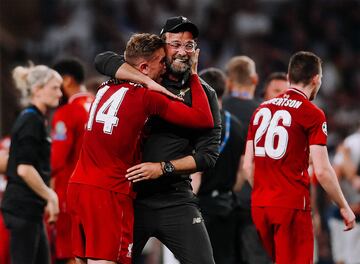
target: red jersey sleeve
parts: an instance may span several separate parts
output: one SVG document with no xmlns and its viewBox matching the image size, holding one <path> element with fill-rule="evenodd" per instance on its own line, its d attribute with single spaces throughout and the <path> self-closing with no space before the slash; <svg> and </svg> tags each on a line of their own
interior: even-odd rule
<svg viewBox="0 0 360 264">
<path fill-rule="evenodd" d="M 188 127 L 201 128 L 213 128 L 214 124 L 208 100 L 204 90 L 197 75 L 193 74 L 190 79 L 190 84 L 192 95 L 192 108 L 179 101 L 173 100 L 160 93 L 150 91 L 146 91 L 144 99 L 145 108 L 148 115 L 159 115 L 164 119 L 175 124 Z"/>
<path fill-rule="evenodd" d="M 254 139 L 253 126 L 252 127 L 254 117 L 256 113 L 259 110 L 257 109 L 256 109 L 253 114 L 251 118 L 248 126 L 247 141 L 252 140 Z"/>
<path fill-rule="evenodd" d="M 324 112 L 318 108 L 314 106 L 314 110 L 312 111 L 311 116 L 309 113 L 309 124 L 308 131 L 309 145 L 326 145 L 327 141 L 327 127 L 326 118 Z"/>
</svg>

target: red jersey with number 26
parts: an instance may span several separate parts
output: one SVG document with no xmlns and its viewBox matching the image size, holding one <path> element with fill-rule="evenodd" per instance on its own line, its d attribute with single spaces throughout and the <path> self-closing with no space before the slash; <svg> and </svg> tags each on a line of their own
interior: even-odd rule
<svg viewBox="0 0 360 264">
<path fill-rule="evenodd" d="M 71 183 L 78 183 L 91 185 L 125 194 L 134 195 L 131 183 L 124 177 L 128 168 L 139 162 L 139 152 L 138 143 L 144 124 L 150 115 L 158 115 L 170 122 L 188 127 L 207 128 L 212 128 L 214 124 L 207 97 L 197 75 L 191 75 L 190 82 L 192 97 L 192 108 L 179 101 L 172 100 L 162 94 L 151 91 L 139 85 L 125 82 L 118 84 L 114 83 L 106 85 L 100 88 L 91 107 L 89 118 L 84 136 L 80 157 L 75 170 L 70 180 Z"/>
<path fill-rule="evenodd" d="M 308 174 L 309 150 L 309 145 L 326 145 L 327 137 L 326 119 L 323 111 L 310 102 L 304 93 L 294 88 L 289 88 L 286 93 L 262 103 L 253 114 L 249 127 L 248 140 L 253 140 L 254 152 L 254 184 L 252 194 L 252 206 L 260 206 L 282 207 L 295 209 L 310 210 L 310 179 Z"/>
</svg>

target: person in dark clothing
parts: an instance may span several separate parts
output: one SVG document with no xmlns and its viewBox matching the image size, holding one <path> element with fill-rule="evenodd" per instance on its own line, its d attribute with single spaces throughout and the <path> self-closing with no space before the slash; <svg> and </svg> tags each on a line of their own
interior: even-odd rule
<svg viewBox="0 0 360 264">
<path fill-rule="evenodd" d="M 208 234 L 198 207 L 197 199 L 191 188 L 189 173 L 204 170 L 215 166 L 219 151 L 218 149 L 221 133 L 221 125 L 220 114 L 215 91 L 208 85 L 202 82 L 203 87 L 207 95 L 214 120 L 214 128 L 205 130 L 194 130 L 170 124 L 157 117 L 150 119 L 144 132 L 146 138 L 142 150 L 142 163 L 133 167 L 128 170 L 128 179 L 136 183 L 134 187 L 137 194 L 134 206 L 135 212 L 133 258 L 136 263 L 146 243 L 150 237 L 156 237 L 171 250 L 181 263 L 214 263 L 213 254 Z M 162 84 L 170 92 L 183 98 L 185 103 L 191 105 L 191 95 L 189 85 L 190 68 L 192 64 L 191 56 L 196 50 L 196 38 L 199 32 L 196 26 L 186 18 L 181 16 L 169 18 L 166 22 L 160 34 L 165 43 L 167 71 L 163 77 Z M 112 52 L 105 52 L 97 56 L 95 60 L 95 66 L 100 73 L 113 77 L 130 80 L 141 83 L 147 86 L 161 86 L 138 72 L 124 61 L 122 57 Z"/>
<path fill-rule="evenodd" d="M 221 109 L 222 127 L 223 128 L 219 150 L 220 155 L 214 168 L 206 170 L 202 173 L 196 173 L 192 175 L 194 182 L 200 182 L 197 193 L 201 210 L 203 215 L 213 249 L 215 262 L 218 264 L 231 264 L 235 263 L 235 223 L 233 215 L 234 203 L 234 199 L 232 190 L 235 184 L 238 172 L 240 171 L 240 158 L 244 151 L 246 139 L 245 127 L 236 117 L 225 110 Z M 200 77 L 216 91 L 220 108 L 222 107 L 222 96 L 225 90 L 225 75 L 221 70 L 214 68 L 209 68 L 200 72 Z M 198 176 L 200 179 L 195 180 Z"/>
<path fill-rule="evenodd" d="M 223 108 L 236 116 L 245 126 L 247 135 L 247 129 L 252 115 L 259 103 L 254 97 L 256 87 L 258 83 L 258 77 L 255 66 L 255 62 L 247 56 L 235 56 L 227 63 L 227 83 L 229 91 L 229 95 L 223 97 Z M 236 205 L 235 214 L 237 229 L 236 233 L 237 238 L 236 241 L 237 263 L 251 263 L 264 264 L 271 263 L 270 259 L 265 251 L 257 234 L 251 215 L 251 188 L 249 183 L 245 179 L 245 177 L 238 177 L 236 184 L 234 188 L 236 196 Z"/>
<path fill-rule="evenodd" d="M 29 99 L 30 105 L 21 112 L 12 129 L 10 150 L 6 173 L 8 180 L 1 207 L 5 223 L 10 232 L 10 247 L 11 263 L 16 264 L 30 263 L 35 264 L 49 264 L 50 260 L 48 243 L 43 223 L 44 209 L 49 215 L 48 222 L 55 222 L 59 209 L 57 194 L 49 187 L 50 175 L 50 142 L 46 127 L 45 115 L 48 109 L 57 106 L 62 95 L 60 87 L 62 82 L 61 76 L 55 71 L 43 65 L 26 67 L 16 67 L 13 72 L 15 83 L 25 96 L 23 99 Z"/>
</svg>

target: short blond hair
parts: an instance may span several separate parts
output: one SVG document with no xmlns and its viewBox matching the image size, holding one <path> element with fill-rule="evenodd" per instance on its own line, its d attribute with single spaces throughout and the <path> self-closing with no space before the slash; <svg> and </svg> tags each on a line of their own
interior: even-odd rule
<svg viewBox="0 0 360 264">
<path fill-rule="evenodd" d="M 154 34 L 144 33 L 137 34 L 133 34 L 127 43 L 125 52 L 124 53 L 125 61 L 134 66 L 138 63 L 138 59 L 151 60 L 154 52 L 164 47 L 165 43 L 160 37 Z"/>
<path fill-rule="evenodd" d="M 235 56 L 227 63 L 226 68 L 227 77 L 231 80 L 239 84 L 244 85 L 248 85 L 252 84 L 252 80 L 251 78 L 257 74 L 256 71 L 255 62 L 250 58 L 246 56 Z"/>
<path fill-rule="evenodd" d="M 22 105 L 26 105 L 29 103 L 34 87 L 43 87 L 54 77 L 59 78 L 57 79 L 63 80 L 59 73 L 45 65 L 33 65 L 31 62 L 28 67 L 24 66 L 16 66 L 12 72 L 13 79 L 16 87 L 21 93 L 21 98 L 20 100 Z"/>
</svg>

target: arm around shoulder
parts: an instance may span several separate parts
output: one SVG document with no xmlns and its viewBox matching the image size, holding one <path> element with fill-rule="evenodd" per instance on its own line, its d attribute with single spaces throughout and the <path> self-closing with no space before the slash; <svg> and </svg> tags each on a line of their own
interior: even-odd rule
<svg viewBox="0 0 360 264">
<path fill-rule="evenodd" d="M 114 78 L 117 71 L 121 65 L 125 63 L 123 56 L 121 56 L 114 52 L 110 51 L 106 51 L 106 52 L 101 53 L 96 56 L 94 61 L 94 65 L 97 71 L 102 74 Z"/>
</svg>

